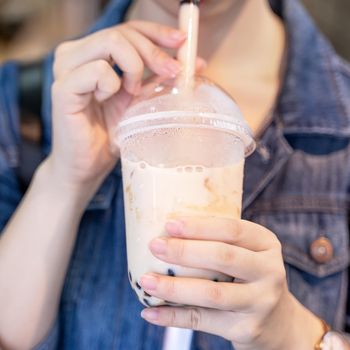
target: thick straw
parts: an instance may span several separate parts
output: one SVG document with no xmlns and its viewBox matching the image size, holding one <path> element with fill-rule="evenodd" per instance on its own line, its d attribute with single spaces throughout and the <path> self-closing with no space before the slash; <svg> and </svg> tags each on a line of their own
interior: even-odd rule
<svg viewBox="0 0 350 350">
<path fill-rule="evenodd" d="M 192 87 L 196 68 L 196 62 L 198 41 L 199 21 L 199 0 L 184 0 L 180 2 L 179 21 L 179 28 L 187 34 L 187 40 L 178 51 L 177 59 L 182 63 L 183 69 L 182 73 L 178 79 L 178 83 L 181 87 L 190 88 Z"/>
</svg>

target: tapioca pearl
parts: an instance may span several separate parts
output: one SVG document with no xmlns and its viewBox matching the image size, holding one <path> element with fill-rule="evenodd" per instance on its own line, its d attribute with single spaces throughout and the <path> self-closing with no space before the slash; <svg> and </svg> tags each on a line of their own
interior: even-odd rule
<svg viewBox="0 0 350 350">
<path fill-rule="evenodd" d="M 183 168 L 181 167 L 179 167 L 176 169 L 178 173 L 182 173 L 183 172 Z"/>
<path fill-rule="evenodd" d="M 143 300 L 144 304 L 148 306 L 148 307 L 152 307 L 151 303 L 145 298 L 143 298 Z"/>
<path fill-rule="evenodd" d="M 214 282 L 219 282 L 219 279 L 218 278 L 214 278 L 213 281 Z"/>
<path fill-rule="evenodd" d="M 176 276 L 174 270 L 170 268 L 167 270 L 167 275 L 173 277 L 175 277 Z"/>
</svg>

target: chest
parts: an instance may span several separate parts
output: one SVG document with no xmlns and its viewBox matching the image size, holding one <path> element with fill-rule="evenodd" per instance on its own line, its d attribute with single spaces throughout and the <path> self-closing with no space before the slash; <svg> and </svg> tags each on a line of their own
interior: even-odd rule
<svg viewBox="0 0 350 350">
<path fill-rule="evenodd" d="M 308 149 L 283 135 L 272 125 L 259 143 L 257 150 L 247 161 L 245 170 L 244 218 L 265 226 L 274 232 L 281 241 L 290 289 L 304 305 L 337 327 L 342 327 L 346 297 L 346 273 L 348 262 L 348 235 L 346 201 L 349 178 L 345 165 L 349 163 L 349 150 L 345 147 L 332 149 L 328 146 L 325 154 L 314 154 Z M 73 349 L 99 348 L 161 350 L 165 330 L 148 324 L 139 317 L 142 308 L 129 285 L 126 266 L 125 231 L 123 199 L 120 177 L 114 180 L 104 207 L 90 206 L 81 224 L 79 236 L 67 277 L 61 305 L 64 348 Z M 196 332 L 193 339 L 193 346 L 197 349 L 231 349 L 230 344 L 223 339 Z M 312 246 L 316 247 L 316 254 L 311 251 Z M 326 239 L 326 245 L 322 246 L 322 240 Z M 322 254 L 325 248 L 327 255 Z"/>
</svg>

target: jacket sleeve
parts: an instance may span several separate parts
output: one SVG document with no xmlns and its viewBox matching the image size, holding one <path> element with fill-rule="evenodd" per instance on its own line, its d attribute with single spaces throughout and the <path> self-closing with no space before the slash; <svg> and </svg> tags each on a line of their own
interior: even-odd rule
<svg viewBox="0 0 350 350">
<path fill-rule="evenodd" d="M 8 63 L 0 67 L 0 237 L 6 225 L 18 206 L 22 198 L 22 192 L 17 178 L 18 156 L 18 146 L 20 142 L 18 107 L 17 85 L 18 71 L 16 63 Z M 58 349 L 59 332 L 59 324 L 57 320 L 46 337 L 38 346 L 33 349 L 37 350 L 54 350 Z"/>
<path fill-rule="evenodd" d="M 17 66 L 12 62 L 0 67 L 0 232 L 2 232 L 6 224 L 14 212 L 21 199 L 21 193 L 17 179 L 16 170 L 18 163 L 19 126 L 17 100 Z"/>
</svg>

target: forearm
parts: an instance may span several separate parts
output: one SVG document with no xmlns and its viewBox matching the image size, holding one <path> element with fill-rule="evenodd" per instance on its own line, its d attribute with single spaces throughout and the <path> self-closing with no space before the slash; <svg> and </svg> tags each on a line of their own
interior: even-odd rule
<svg viewBox="0 0 350 350">
<path fill-rule="evenodd" d="M 0 343 L 11 348 L 28 349 L 34 346 L 46 335 L 53 323 L 57 313 L 62 287 L 75 239 L 78 226 L 89 196 L 81 194 L 65 186 L 56 179 L 50 171 L 48 164 L 44 162 L 40 167 L 35 176 L 31 186 L 20 206 L 5 229 L 0 240 L 0 307 Z"/>
</svg>

